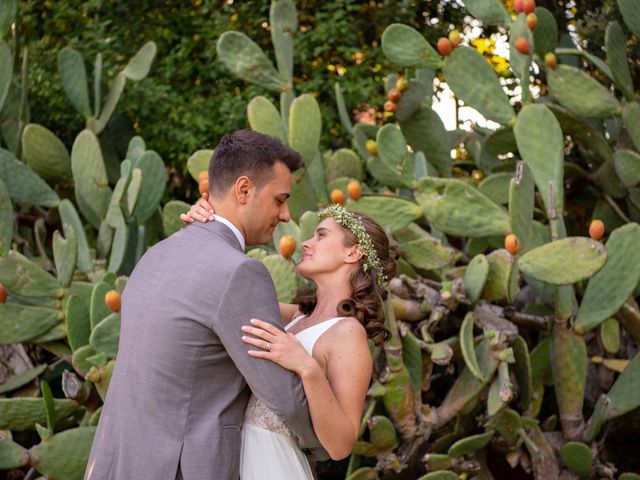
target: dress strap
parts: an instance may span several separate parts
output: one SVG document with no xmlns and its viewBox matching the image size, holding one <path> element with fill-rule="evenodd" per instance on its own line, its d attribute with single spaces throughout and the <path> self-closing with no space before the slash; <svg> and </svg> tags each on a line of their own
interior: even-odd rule
<svg viewBox="0 0 640 480">
<path fill-rule="evenodd" d="M 300 314 L 293 319 L 287 324 L 286 324 L 284 328 L 286 332 L 287 331 L 291 328 L 303 318 L 307 315 L 303 314 Z"/>
</svg>

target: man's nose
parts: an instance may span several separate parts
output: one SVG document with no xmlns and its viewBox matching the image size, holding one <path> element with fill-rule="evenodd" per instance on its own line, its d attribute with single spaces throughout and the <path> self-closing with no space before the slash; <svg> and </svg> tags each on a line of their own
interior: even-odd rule
<svg viewBox="0 0 640 480">
<path fill-rule="evenodd" d="M 284 222 L 288 222 L 291 218 L 289 209 L 287 203 L 285 202 L 281 207 L 279 214 L 279 217 L 280 221 Z"/>
</svg>

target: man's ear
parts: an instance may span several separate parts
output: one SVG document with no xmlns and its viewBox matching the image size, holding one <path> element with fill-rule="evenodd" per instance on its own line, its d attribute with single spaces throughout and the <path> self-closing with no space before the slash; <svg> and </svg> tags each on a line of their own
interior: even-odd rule
<svg viewBox="0 0 640 480">
<path fill-rule="evenodd" d="M 363 255 L 362 251 L 359 244 L 356 244 L 350 248 L 345 261 L 348 263 L 353 264 L 358 262 L 362 259 Z"/>
<path fill-rule="evenodd" d="M 234 187 L 234 192 L 235 196 L 239 203 L 244 205 L 248 202 L 251 191 L 253 187 L 253 182 L 246 176 L 240 176 L 236 181 Z"/>
</svg>

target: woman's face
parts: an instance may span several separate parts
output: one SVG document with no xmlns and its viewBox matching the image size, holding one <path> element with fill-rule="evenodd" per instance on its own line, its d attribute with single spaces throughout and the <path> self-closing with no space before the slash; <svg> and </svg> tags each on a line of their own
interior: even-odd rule
<svg viewBox="0 0 640 480">
<path fill-rule="evenodd" d="M 317 227 L 312 238 L 302 243 L 303 254 L 297 268 L 299 274 L 308 279 L 312 279 L 324 273 L 331 273 L 336 271 L 342 267 L 352 265 L 354 261 L 349 261 L 350 255 L 354 250 L 354 246 L 349 247 L 345 246 L 345 233 L 342 227 L 332 218 L 326 218 Z"/>
</svg>

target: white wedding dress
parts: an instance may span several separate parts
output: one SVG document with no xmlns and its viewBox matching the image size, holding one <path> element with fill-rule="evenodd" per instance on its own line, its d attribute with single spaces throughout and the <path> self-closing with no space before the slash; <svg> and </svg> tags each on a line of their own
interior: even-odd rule
<svg viewBox="0 0 640 480">
<path fill-rule="evenodd" d="M 242 433 L 242 441 L 240 465 L 240 480 L 314 480 L 307 458 L 298 446 L 291 432 L 279 417 L 252 394 L 246 408 Z M 346 317 L 337 317 L 324 321 L 300 331 L 295 335 L 308 353 L 312 356 L 313 347 L 318 338 L 332 326 Z M 292 328 L 304 315 L 297 317 L 286 326 L 285 330 Z"/>
</svg>

